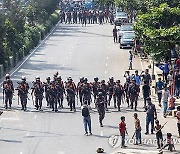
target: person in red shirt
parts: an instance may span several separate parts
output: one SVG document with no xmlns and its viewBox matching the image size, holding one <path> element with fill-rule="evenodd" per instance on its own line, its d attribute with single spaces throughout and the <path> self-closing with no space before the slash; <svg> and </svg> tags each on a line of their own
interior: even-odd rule
<svg viewBox="0 0 180 154">
<path fill-rule="evenodd" d="M 121 148 L 125 148 L 126 147 L 125 144 L 125 134 L 128 134 L 126 128 L 125 118 L 123 115 L 121 118 L 121 122 L 119 124 L 119 128 L 121 139 Z"/>
</svg>

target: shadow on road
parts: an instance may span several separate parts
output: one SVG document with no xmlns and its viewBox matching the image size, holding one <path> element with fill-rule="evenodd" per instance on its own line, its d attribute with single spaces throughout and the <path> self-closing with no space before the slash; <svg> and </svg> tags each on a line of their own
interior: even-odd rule
<svg viewBox="0 0 180 154">
<path fill-rule="evenodd" d="M 0 139 L 0 143 L 2 140 L 2 142 L 13 143 L 22 143 L 22 141 L 14 140 L 12 140 Z"/>
</svg>

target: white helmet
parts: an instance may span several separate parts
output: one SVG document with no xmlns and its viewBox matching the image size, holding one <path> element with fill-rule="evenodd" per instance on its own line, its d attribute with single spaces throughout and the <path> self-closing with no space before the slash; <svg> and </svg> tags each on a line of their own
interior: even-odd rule
<svg viewBox="0 0 180 154">
<path fill-rule="evenodd" d="M 22 76 L 21 79 L 26 81 L 26 77 L 24 76 Z"/>
</svg>

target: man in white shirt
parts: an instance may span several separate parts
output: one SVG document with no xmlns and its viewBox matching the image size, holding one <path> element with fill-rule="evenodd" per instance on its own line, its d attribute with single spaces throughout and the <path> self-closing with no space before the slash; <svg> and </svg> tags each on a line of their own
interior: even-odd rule
<svg viewBox="0 0 180 154">
<path fill-rule="evenodd" d="M 166 114 L 168 106 L 168 102 L 170 95 L 170 91 L 168 89 L 167 84 L 164 85 L 164 90 L 162 92 L 162 96 L 163 110 L 163 114 L 164 118 L 166 118 Z"/>
</svg>

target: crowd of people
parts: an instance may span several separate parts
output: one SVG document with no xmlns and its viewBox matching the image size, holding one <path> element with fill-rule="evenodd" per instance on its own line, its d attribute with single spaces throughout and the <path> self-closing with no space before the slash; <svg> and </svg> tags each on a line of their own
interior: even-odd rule
<svg viewBox="0 0 180 154">
<path fill-rule="evenodd" d="M 60 14 L 60 19 L 61 23 L 76 24 L 78 23 L 83 25 L 86 26 L 86 24 L 95 24 L 99 23 L 100 24 L 109 23 L 109 22 L 113 24 L 114 18 L 113 12 L 112 14 L 111 12 L 107 10 L 103 11 L 98 11 L 92 10 L 94 11 L 88 10 L 82 10 L 80 11 L 70 11 L 64 12 L 63 10 Z"/>
</svg>

